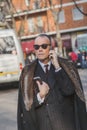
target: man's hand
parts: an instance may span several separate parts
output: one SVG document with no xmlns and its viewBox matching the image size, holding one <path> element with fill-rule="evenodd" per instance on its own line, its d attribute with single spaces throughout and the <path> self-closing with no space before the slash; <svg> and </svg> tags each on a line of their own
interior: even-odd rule
<svg viewBox="0 0 87 130">
<path fill-rule="evenodd" d="M 50 50 L 49 55 L 49 56 L 51 59 L 53 66 L 54 64 L 55 69 L 61 68 L 60 67 L 58 61 L 57 55 L 55 51 L 54 50 Z"/>
<path fill-rule="evenodd" d="M 37 84 L 39 89 L 39 94 L 41 98 L 45 98 L 45 97 L 48 93 L 49 92 L 49 88 L 48 84 L 43 81 L 41 85 L 39 81 L 36 81 Z"/>
</svg>

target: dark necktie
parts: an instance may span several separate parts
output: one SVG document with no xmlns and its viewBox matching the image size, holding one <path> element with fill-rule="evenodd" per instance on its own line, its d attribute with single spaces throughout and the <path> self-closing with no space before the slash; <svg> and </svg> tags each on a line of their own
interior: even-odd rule
<svg viewBox="0 0 87 130">
<path fill-rule="evenodd" d="M 48 65 L 44 65 L 45 69 L 45 72 L 47 75 L 48 71 L 48 66 L 50 65 L 46 64 Z"/>
</svg>

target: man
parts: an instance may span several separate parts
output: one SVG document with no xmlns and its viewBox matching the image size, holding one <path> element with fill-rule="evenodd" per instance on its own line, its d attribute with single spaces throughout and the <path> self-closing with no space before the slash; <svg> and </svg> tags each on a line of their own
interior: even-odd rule
<svg viewBox="0 0 87 130">
<path fill-rule="evenodd" d="M 81 84 L 78 73 L 76 69 L 73 65 L 73 63 L 69 62 L 65 59 L 63 59 L 59 57 L 57 59 L 57 56 L 54 51 L 55 50 L 51 50 L 51 41 L 49 36 L 45 34 L 40 34 L 40 35 L 36 37 L 34 45 L 35 52 L 37 59 L 29 65 L 25 66 L 25 67 L 22 72 L 20 80 L 20 84 L 18 102 L 18 130 L 86 130 L 87 128 L 86 126 L 87 116 L 85 108 L 85 105 L 83 91 L 81 87 Z M 45 69 L 47 64 L 48 70 Z M 40 77 L 40 79 L 36 78 Z"/>
</svg>

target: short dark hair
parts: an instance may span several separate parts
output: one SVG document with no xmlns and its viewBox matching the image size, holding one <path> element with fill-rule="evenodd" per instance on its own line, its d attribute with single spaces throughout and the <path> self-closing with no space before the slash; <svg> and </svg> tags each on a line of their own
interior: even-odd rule
<svg viewBox="0 0 87 130">
<path fill-rule="evenodd" d="M 51 38 L 48 34 L 42 33 L 38 35 L 35 39 L 39 37 L 43 37 L 46 36 L 49 40 L 51 44 Z"/>
</svg>

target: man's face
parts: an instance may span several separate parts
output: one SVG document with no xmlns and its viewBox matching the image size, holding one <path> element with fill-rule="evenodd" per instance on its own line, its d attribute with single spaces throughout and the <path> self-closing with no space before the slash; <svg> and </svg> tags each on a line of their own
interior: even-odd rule
<svg viewBox="0 0 87 130">
<path fill-rule="evenodd" d="M 36 46 L 36 48 L 34 47 L 35 52 L 36 56 L 39 60 L 44 62 L 49 60 L 49 56 L 50 46 L 50 41 L 45 35 L 44 37 L 40 37 L 36 38 L 34 46 Z M 41 45 L 42 45 L 42 46 L 41 47 Z"/>
</svg>

